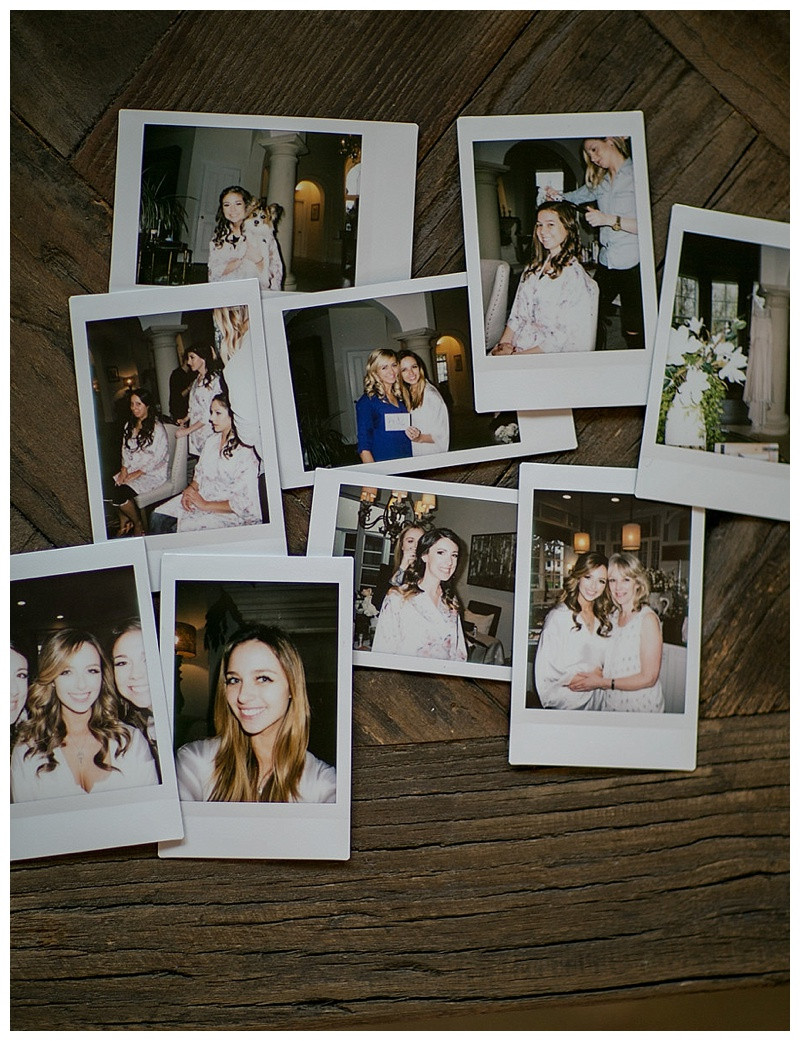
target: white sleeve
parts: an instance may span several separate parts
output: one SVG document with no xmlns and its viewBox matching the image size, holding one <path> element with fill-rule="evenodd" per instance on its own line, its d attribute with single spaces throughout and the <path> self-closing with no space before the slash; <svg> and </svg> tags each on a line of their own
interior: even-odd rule
<svg viewBox="0 0 800 1041">
<path fill-rule="evenodd" d="M 449 448 L 449 417 L 445 403 L 439 390 L 428 383 L 425 392 L 423 406 L 425 426 L 420 430 L 424 434 L 432 435 L 434 446 L 438 452 L 446 452 Z"/>
<path fill-rule="evenodd" d="M 377 622 L 371 650 L 377 653 L 404 654 L 402 647 L 403 643 L 402 635 L 401 614 L 402 608 L 406 605 L 401 593 L 395 593 L 390 590 L 385 596 Z"/>
<path fill-rule="evenodd" d="M 31 759 L 25 760 L 24 756 L 28 746 L 19 744 L 14 747 L 11 759 L 11 775 L 10 798 L 11 803 L 34 801 L 38 797 L 35 771 L 36 761 L 39 757 L 35 756 Z"/>
<path fill-rule="evenodd" d="M 241 444 L 233 452 L 230 493 L 228 499 L 231 510 L 239 519 L 241 524 L 252 524 L 261 522 L 261 513 L 258 495 L 258 461 L 253 449 Z"/>
<path fill-rule="evenodd" d="M 141 787 L 159 784 L 158 773 L 149 744 L 143 734 L 136 727 L 127 727 L 131 737 L 131 741 L 124 754 L 115 753 L 113 764 L 124 776 L 128 787 Z"/>
<path fill-rule="evenodd" d="M 576 662 L 570 644 L 570 627 L 574 625 L 569 609 L 556 608 L 547 615 L 536 652 L 535 665 L 535 685 L 540 701 L 545 708 L 566 709 L 583 709 L 595 702 L 595 691 L 572 692 L 567 685 L 578 671 L 587 671 L 587 663 Z"/>
<path fill-rule="evenodd" d="M 336 771 L 332 766 L 318 759 L 307 751 L 305 764 L 298 791 L 298 801 L 303 802 L 324 803 L 328 804 L 336 802 Z"/>
<path fill-rule="evenodd" d="M 209 770 L 209 751 L 206 747 L 209 743 L 205 741 L 195 741 L 178 749 L 176 757 L 176 768 L 179 796 L 182 801 L 207 801 L 204 791 L 204 783 L 208 780 Z M 211 769 L 214 769 L 212 760 Z"/>
</svg>

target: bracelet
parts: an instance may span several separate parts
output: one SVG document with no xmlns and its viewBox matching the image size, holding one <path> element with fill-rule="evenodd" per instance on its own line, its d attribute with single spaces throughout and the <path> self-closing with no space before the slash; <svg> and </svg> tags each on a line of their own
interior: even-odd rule
<svg viewBox="0 0 800 1041">
<path fill-rule="evenodd" d="M 613 677 L 611 680 L 611 684 L 610 688 L 613 692 L 615 689 L 615 680 Z"/>
</svg>

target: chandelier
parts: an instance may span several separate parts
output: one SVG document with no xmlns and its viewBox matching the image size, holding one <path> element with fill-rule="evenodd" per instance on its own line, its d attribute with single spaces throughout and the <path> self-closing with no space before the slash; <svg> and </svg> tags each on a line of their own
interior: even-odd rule
<svg viewBox="0 0 800 1041">
<path fill-rule="evenodd" d="M 435 494 L 422 493 L 415 499 L 413 494 L 403 490 L 392 490 L 388 501 L 382 512 L 377 514 L 370 519 L 378 493 L 378 488 L 362 487 L 361 491 L 358 518 L 359 527 L 368 530 L 375 528 L 394 542 L 405 526 L 414 525 L 427 530 L 432 525 L 437 506 Z"/>
</svg>

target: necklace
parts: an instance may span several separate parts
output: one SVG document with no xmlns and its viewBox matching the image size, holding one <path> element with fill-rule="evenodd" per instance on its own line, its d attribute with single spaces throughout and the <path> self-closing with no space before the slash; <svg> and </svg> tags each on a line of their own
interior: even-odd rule
<svg viewBox="0 0 800 1041">
<path fill-rule="evenodd" d="M 87 746 L 93 735 L 89 732 L 84 738 L 80 747 L 77 747 L 77 742 L 74 751 L 80 767 L 83 767 L 87 752 Z"/>
</svg>

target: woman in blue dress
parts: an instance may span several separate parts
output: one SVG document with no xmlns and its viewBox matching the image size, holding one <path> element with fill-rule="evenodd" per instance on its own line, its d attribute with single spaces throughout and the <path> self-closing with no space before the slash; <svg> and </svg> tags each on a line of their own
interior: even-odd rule
<svg viewBox="0 0 800 1041">
<path fill-rule="evenodd" d="M 410 424 L 409 414 L 404 403 L 399 383 L 399 363 L 395 352 L 381 347 L 372 351 L 368 357 L 364 379 L 364 394 L 356 401 L 356 411 L 358 434 L 357 447 L 362 462 L 369 463 L 411 457 L 412 445 L 409 434 Z"/>
</svg>

